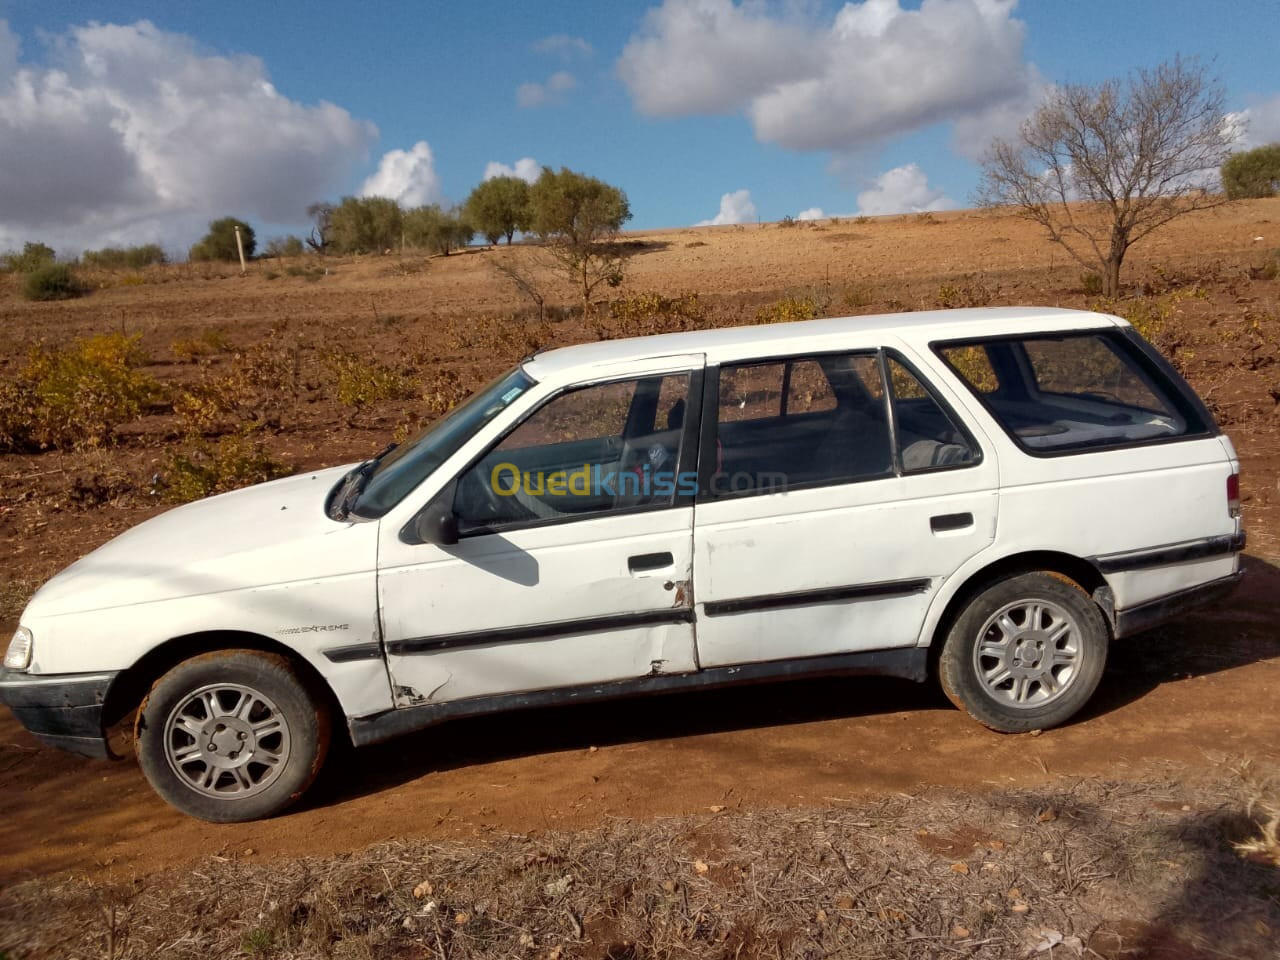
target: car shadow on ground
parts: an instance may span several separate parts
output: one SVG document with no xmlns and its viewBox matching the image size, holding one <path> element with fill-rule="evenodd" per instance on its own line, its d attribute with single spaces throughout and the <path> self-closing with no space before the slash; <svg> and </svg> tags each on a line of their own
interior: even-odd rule
<svg viewBox="0 0 1280 960">
<path fill-rule="evenodd" d="M 455 720 L 358 751 L 339 744 L 307 805 L 325 806 L 393 787 L 430 773 L 540 754 L 729 732 L 903 712 L 953 709 L 932 678 L 923 684 L 887 677 L 849 677 L 789 681 L 540 709 Z M 1105 677 L 1091 702 L 1071 723 L 1099 718 L 1141 698 L 1163 684 L 1206 675 L 1280 657 L 1280 638 L 1272 628 L 1275 595 L 1280 594 L 1280 570 L 1265 561 L 1246 557 L 1247 576 L 1239 590 L 1228 601 L 1152 631 L 1113 644 Z"/>
</svg>

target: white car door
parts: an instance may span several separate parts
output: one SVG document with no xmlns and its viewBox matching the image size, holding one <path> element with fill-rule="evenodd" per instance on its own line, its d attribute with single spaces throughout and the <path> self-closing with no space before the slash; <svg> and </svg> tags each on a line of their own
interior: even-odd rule
<svg viewBox="0 0 1280 960">
<path fill-rule="evenodd" d="M 706 417 L 715 421 L 702 436 L 706 456 L 715 450 L 715 476 L 705 483 L 697 507 L 694 556 L 699 661 L 706 667 L 916 646 L 929 605 L 946 576 L 993 541 L 997 514 L 997 468 L 993 458 L 897 354 L 863 352 L 726 365 L 719 369 L 716 394 L 707 389 Z"/>
<path fill-rule="evenodd" d="M 381 532 L 379 582 L 383 635 L 397 706 L 584 685 L 696 669 L 690 580 L 697 420 L 703 359 L 686 355 L 630 366 L 625 377 L 574 386 L 547 399 L 455 478 L 442 493 L 458 524 L 457 544 L 410 543 L 394 528 Z M 681 469 L 691 478 L 680 484 Z"/>
</svg>

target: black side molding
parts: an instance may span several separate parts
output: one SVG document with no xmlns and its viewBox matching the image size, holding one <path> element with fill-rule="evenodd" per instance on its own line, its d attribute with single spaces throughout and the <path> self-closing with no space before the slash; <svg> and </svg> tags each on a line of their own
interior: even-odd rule
<svg viewBox="0 0 1280 960">
<path fill-rule="evenodd" d="M 1103 574 L 1147 569 L 1229 555 L 1243 551 L 1246 545 L 1246 534 L 1242 531 L 1234 534 L 1203 538 L 1150 548 L 1129 551 L 1090 558 L 1093 565 Z"/>
<path fill-rule="evenodd" d="M 692 623 L 695 617 L 691 608 L 681 607 L 566 621 L 562 621 L 462 633 L 445 636 L 414 638 L 388 642 L 386 648 L 388 655 L 404 655 L 428 653 L 451 648 L 511 642 L 603 632 L 664 624 Z"/>
<path fill-rule="evenodd" d="M 1245 574 L 1242 570 L 1231 575 L 1122 610 L 1116 611 L 1114 621 L 1114 633 L 1117 638 L 1127 637 L 1152 628 L 1194 609 L 1225 599 L 1235 590 Z"/>
<path fill-rule="evenodd" d="M 322 652 L 327 659 L 335 663 L 344 663 L 357 661 L 382 659 L 382 647 L 376 642 L 368 642 L 325 649 Z"/>
<path fill-rule="evenodd" d="M 764 595 L 704 603 L 704 613 L 710 617 L 734 614 L 752 611 L 837 602 L 847 600 L 874 599 L 908 595 L 925 591 L 930 587 L 931 579 L 919 578 L 821 589 Z"/>
<path fill-rule="evenodd" d="M 911 647 L 709 668 L 686 674 L 658 674 L 607 683 L 423 704 L 394 710 L 363 718 L 347 718 L 354 745 L 362 746 L 380 742 L 451 719 L 525 709 L 601 701 L 611 699 L 806 677 L 867 675 L 885 675 L 922 682 L 927 678 L 927 648 Z"/>
</svg>

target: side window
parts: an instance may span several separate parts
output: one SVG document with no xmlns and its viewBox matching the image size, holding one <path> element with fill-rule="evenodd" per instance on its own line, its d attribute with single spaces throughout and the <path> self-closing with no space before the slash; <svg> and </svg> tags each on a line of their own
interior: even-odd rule
<svg viewBox="0 0 1280 960">
<path fill-rule="evenodd" d="M 942 405 L 914 372 L 890 354 L 887 359 L 894 408 L 898 453 L 904 474 L 967 465 L 976 462 L 976 453 L 971 443 Z"/>
<path fill-rule="evenodd" d="M 1186 436 L 1203 436 L 1212 428 L 1187 385 L 1144 353 L 1144 348 L 1115 330 L 1070 332 L 935 345 L 935 349 L 965 382 L 1007 432 L 1027 451 L 1047 454 L 1163 441 Z M 983 366 L 972 362 L 979 353 L 994 360 L 1003 380 L 996 382 Z"/>
<path fill-rule="evenodd" d="M 453 508 L 462 534 L 513 525 L 593 516 L 619 509 L 671 506 L 681 485 L 677 473 L 691 376 L 684 373 L 586 386 L 560 394 L 539 407 L 458 478 Z"/>
<path fill-rule="evenodd" d="M 893 465 L 886 404 L 887 398 L 875 354 L 845 354 L 726 366 L 721 369 L 716 441 L 717 466 L 709 492 L 712 497 L 781 492 L 791 488 L 846 482 L 892 475 Z"/>
<path fill-rule="evenodd" d="M 788 363 L 784 374 L 787 386 L 785 394 L 785 414 L 790 415 L 831 411 L 838 407 L 837 399 L 825 372 L 816 360 L 801 360 Z"/>
<path fill-rule="evenodd" d="M 782 388 L 785 364 L 781 362 L 725 367 L 720 371 L 718 413 L 719 422 L 751 421 L 779 417 L 782 411 Z"/>
</svg>

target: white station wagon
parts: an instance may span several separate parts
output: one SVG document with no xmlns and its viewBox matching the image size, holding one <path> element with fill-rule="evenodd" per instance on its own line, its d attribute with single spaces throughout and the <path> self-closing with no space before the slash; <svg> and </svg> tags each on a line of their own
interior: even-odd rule
<svg viewBox="0 0 1280 960">
<path fill-rule="evenodd" d="M 32 598 L 6 654 L 0 698 L 44 742 L 98 757 L 112 754 L 104 730 L 136 710 L 135 747 L 144 775 L 171 805 L 208 821 L 240 821 L 272 815 L 300 797 L 320 771 L 336 723 L 360 746 L 463 715 L 819 674 L 883 674 L 923 681 L 932 672 L 956 705 L 995 731 L 1024 732 L 1065 722 L 1089 700 L 1103 672 L 1109 643 L 1228 593 L 1241 575 L 1237 455 L 1186 382 L 1120 318 L 1040 307 L 935 312 L 712 330 L 575 346 L 531 356 L 413 440 L 365 463 L 301 475 L 187 505 L 145 522 L 56 575 Z"/>
</svg>

